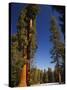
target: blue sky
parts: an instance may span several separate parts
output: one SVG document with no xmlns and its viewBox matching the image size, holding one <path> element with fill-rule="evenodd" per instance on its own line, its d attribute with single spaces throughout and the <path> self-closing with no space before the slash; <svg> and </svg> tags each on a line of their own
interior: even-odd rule
<svg viewBox="0 0 67 90">
<path fill-rule="evenodd" d="M 53 68 L 54 66 L 55 65 L 50 63 L 51 61 L 50 55 L 51 57 L 50 53 L 51 43 L 49 40 L 50 34 L 50 26 L 51 12 L 52 14 L 51 10 L 51 6 L 47 6 L 43 5 L 43 7 L 41 4 L 40 8 L 40 12 L 38 16 L 37 17 L 37 35 L 38 47 L 35 57 L 37 67 L 42 69 L 46 68 L 44 69 L 48 69 L 48 67 L 49 67 Z"/>
<path fill-rule="evenodd" d="M 51 6 L 49 5 L 40 5 L 40 11 L 37 17 L 37 21 L 36 19 L 37 25 L 36 26 L 37 32 L 37 36 L 38 48 L 35 55 L 34 59 L 36 63 L 35 63 L 38 68 L 43 69 L 48 69 L 48 67 L 52 68 L 53 69 L 55 65 L 56 64 L 51 64 L 51 62 L 50 64 L 51 60 L 50 56 L 51 58 L 50 51 L 50 50 L 52 46 L 51 42 L 49 41 L 50 33 L 50 23 L 52 12 Z M 17 27 L 16 27 L 19 14 L 22 8 L 23 9 L 25 6 L 25 4 L 20 4 L 16 3 L 18 4 L 14 3 L 16 4 L 12 4 L 11 9 L 11 34 L 12 34 L 16 33 L 17 29 Z M 59 14 L 56 12 L 54 12 L 54 14 L 57 18 Z"/>
</svg>

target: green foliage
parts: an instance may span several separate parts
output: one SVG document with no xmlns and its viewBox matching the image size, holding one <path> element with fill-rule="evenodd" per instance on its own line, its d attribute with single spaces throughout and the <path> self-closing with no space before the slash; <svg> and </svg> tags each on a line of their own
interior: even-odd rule
<svg viewBox="0 0 67 90">
<path fill-rule="evenodd" d="M 30 80 L 30 85 L 43 83 L 43 71 L 39 69 L 35 68 L 31 68 L 31 70 L 30 77 L 31 75 Z"/>
<path fill-rule="evenodd" d="M 46 70 L 44 68 L 43 79 L 43 83 L 48 83 L 48 74 Z"/>
<path fill-rule="evenodd" d="M 30 51 L 31 49 L 30 54 L 32 59 L 33 57 L 37 47 L 36 40 L 36 15 L 38 14 L 39 10 L 37 5 L 28 5 L 26 8 L 25 7 L 23 11 L 22 9 L 18 19 L 18 25 L 17 23 L 18 32 L 17 30 L 18 41 L 19 49 L 22 50 L 23 46 L 26 47 L 28 46 L 30 40 L 30 46 L 29 44 L 30 47 Z M 28 30 L 29 22 L 29 21 L 32 17 L 33 21 L 33 26 L 31 30 Z M 30 35 L 31 33 L 31 37 L 28 38 L 27 34 L 28 36 L 28 31 L 29 33 Z"/>
<path fill-rule="evenodd" d="M 51 67 L 50 69 L 49 67 L 47 72 L 48 74 L 48 81 L 49 83 L 53 82 L 53 79 Z"/>
<path fill-rule="evenodd" d="M 30 62 L 32 58 L 33 58 L 37 47 L 36 40 L 36 16 L 38 13 L 38 6 L 36 5 L 30 5 L 26 6 L 23 10 L 21 10 L 18 20 L 17 25 L 17 30 L 18 28 L 17 33 L 18 50 L 20 53 L 21 51 L 23 56 L 22 57 L 22 61 L 23 59 L 24 63 Z M 27 80 L 28 78 L 27 83 L 27 85 L 30 81 L 30 84 L 32 81 L 33 80 L 29 81 L 30 74 L 30 71 L 28 74 Z M 33 24 L 31 29 L 30 26 L 30 22 L 31 18 L 33 23 L 31 24 Z M 26 57 L 26 59 L 23 58 Z M 30 69 L 30 67 L 27 68 Z M 37 75 L 37 70 L 36 73 Z"/>
<path fill-rule="evenodd" d="M 64 46 L 62 42 L 60 40 L 60 35 L 57 24 L 56 25 L 56 21 L 55 17 L 53 17 L 51 23 L 51 32 L 52 34 L 50 39 L 53 44 L 53 47 L 50 53 L 53 55 L 51 57 L 55 60 L 52 62 L 56 62 L 59 57 L 63 55 L 61 54 L 64 54 Z M 62 52 L 61 53 L 61 51 L 62 51 Z"/>
<path fill-rule="evenodd" d="M 19 76 L 22 66 L 23 68 L 24 62 L 24 61 L 22 57 L 22 53 L 20 51 L 19 53 L 18 47 L 18 43 L 15 35 L 10 37 L 13 38 L 11 40 L 12 44 L 11 42 L 11 86 L 14 87 L 18 85 L 19 80 Z"/>
<path fill-rule="evenodd" d="M 30 4 L 26 7 L 27 11 L 27 14 L 26 12 L 28 19 L 30 18 L 35 19 L 37 15 L 39 12 L 39 6 L 34 4 Z"/>
<path fill-rule="evenodd" d="M 65 6 L 53 6 L 51 7 L 55 10 L 60 14 L 59 19 L 60 20 L 59 24 L 61 28 L 61 32 L 63 33 L 64 37 L 65 40 Z"/>
<path fill-rule="evenodd" d="M 33 23 L 34 26 L 31 32 L 32 33 L 31 42 L 30 48 L 31 54 L 31 58 L 33 58 L 37 48 L 37 44 L 36 35 L 36 20 L 34 20 Z"/>
<path fill-rule="evenodd" d="M 54 17 L 52 17 L 51 24 L 51 33 L 50 40 L 53 44 L 53 47 L 50 53 L 51 53 L 52 56 L 50 57 L 54 59 L 53 60 L 51 63 L 56 63 L 56 66 L 55 67 L 59 69 L 62 69 L 65 67 L 62 68 L 62 64 L 64 66 L 63 62 L 64 62 L 63 56 L 64 57 L 65 57 L 64 53 L 65 55 L 64 51 L 65 52 L 64 44 L 60 39 L 60 37 L 61 39 L 60 34 L 57 23 L 56 22 L 56 18 Z M 57 75 L 61 74 L 60 70 L 58 72 L 59 74 Z"/>
<path fill-rule="evenodd" d="M 35 67 L 33 68 L 31 68 L 30 77 L 30 85 L 33 85 L 38 84 L 36 85 L 44 83 L 45 84 L 46 83 L 50 83 L 59 82 L 59 68 L 55 67 L 54 71 L 53 69 L 53 72 L 51 68 L 47 68 L 49 69 L 47 70 L 44 69 L 44 71 L 39 69 Z M 61 67 L 60 70 L 61 74 L 63 74 L 62 71 Z M 62 77 L 62 81 L 63 83 L 63 79 Z"/>
<path fill-rule="evenodd" d="M 58 72 L 58 68 L 56 67 L 54 71 L 54 80 L 55 82 L 59 82 Z"/>
</svg>

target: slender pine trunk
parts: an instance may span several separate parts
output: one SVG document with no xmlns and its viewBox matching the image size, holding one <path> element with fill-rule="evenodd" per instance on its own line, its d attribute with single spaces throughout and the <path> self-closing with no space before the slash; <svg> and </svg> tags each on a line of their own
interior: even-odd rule
<svg viewBox="0 0 67 90">
<path fill-rule="evenodd" d="M 61 75 L 59 70 L 59 82 L 61 85 Z"/>
</svg>

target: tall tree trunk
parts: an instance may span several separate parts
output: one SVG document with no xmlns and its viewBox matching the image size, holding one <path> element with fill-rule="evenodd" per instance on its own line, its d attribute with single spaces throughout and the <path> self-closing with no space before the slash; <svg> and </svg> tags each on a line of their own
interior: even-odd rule
<svg viewBox="0 0 67 90">
<path fill-rule="evenodd" d="M 59 61 L 58 57 L 59 57 L 57 53 L 56 54 L 57 59 L 56 57 L 57 61 L 58 69 L 58 80 L 60 84 L 61 82 L 61 77 L 60 68 Z"/>
<path fill-rule="evenodd" d="M 59 82 L 61 85 L 61 75 L 59 70 Z"/>
<path fill-rule="evenodd" d="M 24 87 L 27 86 L 26 81 L 26 65 L 25 63 L 21 71 L 20 82 L 18 86 L 20 87 Z"/>
<path fill-rule="evenodd" d="M 27 86 L 26 79 L 27 75 L 26 77 L 27 73 L 26 75 L 27 71 L 26 73 L 27 65 L 26 63 L 27 59 L 27 52 L 26 54 L 27 50 L 26 48 L 23 48 L 23 53 L 24 63 L 25 63 L 23 67 L 22 68 L 20 75 L 19 87 L 23 87 Z"/>
<path fill-rule="evenodd" d="M 29 83 L 30 79 L 30 64 L 28 63 L 25 65 L 27 66 L 26 69 L 26 77 L 27 75 L 26 80 L 27 86 L 30 86 L 30 81 Z"/>
<path fill-rule="evenodd" d="M 23 52 L 24 55 L 22 56 L 24 56 L 26 61 L 27 61 L 25 65 L 24 63 L 24 65 L 21 72 L 20 81 L 19 86 L 22 87 L 26 86 L 30 86 L 30 82 L 29 84 L 30 78 L 30 44 L 31 40 L 30 42 L 31 38 L 29 35 L 30 35 L 30 31 L 32 27 L 32 19 L 30 19 L 28 26 L 27 35 L 28 45 L 26 49 L 24 49 L 24 54 Z"/>
<path fill-rule="evenodd" d="M 30 18 L 29 23 L 27 34 L 28 45 L 27 48 L 27 61 L 28 59 L 27 66 L 27 71 L 26 69 L 27 73 L 27 86 L 30 86 L 30 55 L 31 51 L 30 50 L 31 39 L 30 35 L 31 37 L 31 33 L 30 32 L 32 28 L 32 18 L 31 20 Z"/>
</svg>

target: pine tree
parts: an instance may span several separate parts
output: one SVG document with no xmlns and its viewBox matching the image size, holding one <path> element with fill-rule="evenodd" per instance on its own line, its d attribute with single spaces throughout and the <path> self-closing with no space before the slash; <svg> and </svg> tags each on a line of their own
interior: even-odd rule
<svg viewBox="0 0 67 90">
<path fill-rule="evenodd" d="M 57 23 L 56 22 L 56 18 L 54 17 L 52 17 L 51 24 L 51 30 L 52 36 L 51 34 L 50 40 L 53 44 L 53 49 L 52 47 L 51 54 L 52 54 L 51 58 L 53 58 L 53 59 L 52 63 L 56 63 L 56 68 L 58 68 L 58 71 L 59 83 L 61 83 L 61 68 L 60 57 L 62 57 L 62 54 L 60 53 L 64 53 L 63 54 L 65 53 L 61 52 L 61 50 L 63 51 L 65 50 L 62 50 L 62 48 L 59 46 L 63 46 L 63 45 L 60 40 L 60 35 Z M 62 62 L 62 59 L 61 60 Z"/>
<path fill-rule="evenodd" d="M 47 70 L 48 76 L 48 83 L 51 83 L 53 80 L 52 72 L 51 68 L 48 68 L 48 72 Z"/>
<path fill-rule="evenodd" d="M 40 70 L 40 84 L 43 83 L 43 72 L 44 71 Z"/>
<path fill-rule="evenodd" d="M 47 83 L 48 81 L 48 75 L 46 70 L 44 68 L 43 79 L 43 83 Z"/>
</svg>

